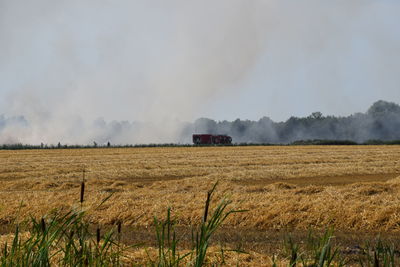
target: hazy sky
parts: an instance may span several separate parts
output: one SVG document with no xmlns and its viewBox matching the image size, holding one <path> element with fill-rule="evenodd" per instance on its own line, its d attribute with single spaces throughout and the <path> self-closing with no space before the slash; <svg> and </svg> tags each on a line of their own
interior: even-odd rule
<svg viewBox="0 0 400 267">
<path fill-rule="evenodd" d="M 344 115 L 366 110 L 374 101 L 381 99 L 400 103 L 400 1 L 394 0 L 220 0 L 216 1 L 158 0 L 35 0 L 0 0 L 0 114 L 23 115 L 35 123 L 47 125 L 46 129 L 57 127 L 55 121 L 93 120 L 97 118 L 137 121 L 192 120 L 204 116 L 216 119 L 257 119 L 266 115 L 275 120 L 284 120 L 293 115 L 302 116 L 318 110 L 326 114 Z"/>
</svg>

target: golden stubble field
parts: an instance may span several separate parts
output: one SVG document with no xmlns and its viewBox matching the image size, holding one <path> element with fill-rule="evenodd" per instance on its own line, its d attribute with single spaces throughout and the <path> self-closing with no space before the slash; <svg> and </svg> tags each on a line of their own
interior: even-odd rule
<svg viewBox="0 0 400 267">
<path fill-rule="evenodd" d="M 90 219 L 94 224 L 107 225 L 121 220 L 126 228 L 143 229 L 151 227 L 154 216 L 163 217 L 168 207 L 172 208 L 173 216 L 182 227 L 198 223 L 201 219 L 206 193 L 218 180 L 216 199 L 225 196 L 233 200 L 232 207 L 249 210 L 244 213 L 236 214 L 227 220 L 225 227 L 236 233 L 253 235 L 255 240 L 265 231 L 323 229 L 329 225 L 342 232 L 381 232 L 388 233 L 400 231 L 400 146 L 395 146 L 251 146 L 247 147 L 125 148 L 0 151 L 0 224 L 4 232 L 8 225 L 31 216 L 40 217 L 55 209 L 66 209 L 79 206 L 80 185 L 84 168 L 86 172 L 86 187 L 84 207 L 94 207 L 112 192 L 112 196 L 101 208 L 90 210 Z"/>
<path fill-rule="evenodd" d="M 92 215 L 93 222 L 107 224 L 120 220 L 131 226 L 147 226 L 151 224 L 154 215 L 161 216 L 170 206 L 182 225 L 189 225 L 199 220 L 207 190 L 218 180 L 218 196 L 227 195 L 236 207 L 250 211 L 232 217 L 228 221 L 229 227 L 244 227 L 256 229 L 275 229 L 324 227 L 329 224 L 343 230 L 371 230 L 396 231 L 400 229 L 400 177 L 400 146 L 346 146 L 253 147 L 214 147 L 157 148 L 89 149 L 0 151 L 0 224 L 4 225 L 14 220 L 17 214 L 22 218 L 28 215 L 40 216 L 55 208 L 63 208 L 78 205 L 83 169 L 86 170 L 86 206 L 94 205 L 113 191 L 113 197 Z"/>
</svg>

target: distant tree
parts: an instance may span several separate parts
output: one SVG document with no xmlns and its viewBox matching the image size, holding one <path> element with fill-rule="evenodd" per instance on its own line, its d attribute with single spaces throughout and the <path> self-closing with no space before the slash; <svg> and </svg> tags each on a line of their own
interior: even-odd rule
<svg viewBox="0 0 400 267">
<path fill-rule="evenodd" d="M 247 129 L 246 124 L 245 122 L 239 119 L 235 119 L 237 120 L 233 121 L 232 126 L 232 130 L 236 132 L 239 136 L 242 136 L 246 130 Z"/>
<path fill-rule="evenodd" d="M 310 118 L 315 119 L 319 119 L 323 118 L 323 114 L 320 112 L 313 112 L 310 116 Z"/>
<path fill-rule="evenodd" d="M 400 107 L 398 104 L 381 100 L 376 102 L 368 109 L 367 114 L 372 116 L 375 117 L 384 116 L 386 115 L 395 113 L 400 115 Z"/>
</svg>

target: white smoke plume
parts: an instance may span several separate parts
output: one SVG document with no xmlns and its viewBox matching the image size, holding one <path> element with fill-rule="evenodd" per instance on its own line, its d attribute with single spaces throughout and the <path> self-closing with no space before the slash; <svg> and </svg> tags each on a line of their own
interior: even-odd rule
<svg viewBox="0 0 400 267">
<path fill-rule="evenodd" d="M 356 0 L 352 1 L 229 0 L 209 1 L 159 0 L 84 0 L 36 1 L 0 0 L 0 114 L 6 114 L 9 118 L 24 115 L 23 123 L 11 123 L 0 128 L 0 142 L 45 143 L 85 143 L 110 141 L 117 143 L 179 142 L 183 121 L 191 121 L 211 110 L 216 98 L 228 100 L 233 96 L 239 96 L 254 87 L 263 87 L 258 106 L 247 106 L 249 110 L 258 108 L 263 115 L 272 115 L 301 109 L 308 113 L 307 107 L 318 101 L 321 105 L 312 108 L 329 107 L 337 108 L 338 99 L 344 98 L 343 105 L 352 103 L 349 99 L 368 91 L 362 101 L 356 102 L 355 106 L 360 110 L 382 96 L 370 88 L 374 87 L 392 98 L 399 97 L 398 83 L 400 84 L 398 49 L 400 45 L 398 12 L 399 4 L 395 1 Z"/>
</svg>

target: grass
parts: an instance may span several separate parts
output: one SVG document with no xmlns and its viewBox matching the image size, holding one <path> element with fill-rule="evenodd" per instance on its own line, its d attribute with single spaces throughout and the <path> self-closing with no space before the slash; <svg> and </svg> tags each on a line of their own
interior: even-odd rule
<svg viewBox="0 0 400 267">
<path fill-rule="evenodd" d="M 313 267 L 336 266 L 345 266 L 378 267 L 392 267 L 399 266 L 400 262 L 400 254 L 397 248 L 396 244 L 386 241 L 382 241 L 379 237 L 373 242 L 368 241 L 360 247 L 358 252 L 353 254 L 346 253 L 345 250 L 333 242 L 335 238 L 333 228 L 327 228 L 323 234 L 317 235 L 311 231 L 306 238 L 297 243 L 293 240 L 290 234 L 285 238 L 284 243 L 285 253 L 287 264 L 286 266 L 308 266 Z"/>
<path fill-rule="evenodd" d="M 81 209 L 72 209 L 67 212 L 55 211 L 46 218 L 42 217 L 39 221 L 32 216 L 29 222 L 29 232 L 21 237 L 20 225 L 16 226 L 13 239 L 9 246 L 6 242 L 0 253 L 0 266 L 48 266 L 52 265 L 63 266 L 119 266 L 130 262 L 123 261 L 123 254 L 126 249 L 120 241 L 121 229 L 121 223 L 102 236 L 100 226 L 93 235 L 90 230 L 91 226 L 87 217 L 87 210 L 82 208 L 84 200 L 85 183 L 83 178 L 80 196 Z M 182 255 L 178 252 L 181 248 L 174 227 L 174 221 L 171 217 L 171 210 L 167 209 L 167 216 L 164 222 L 154 217 L 154 224 L 157 242 L 158 256 L 155 260 L 150 257 L 146 265 L 175 267 L 184 265 L 198 267 L 205 265 L 211 237 L 231 214 L 244 211 L 228 209 L 231 202 L 224 197 L 209 215 L 211 199 L 217 185 L 216 183 L 208 193 L 204 209 L 204 216 L 200 224 L 199 229 L 193 232 L 192 249 Z M 96 209 L 108 201 L 111 195 L 104 199 Z"/>
<path fill-rule="evenodd" d="M 284 246 L 287 252 L 289 260 L 289 266 L 296 266 L 299 262 L 303 266 L 317 266 L 321 267 L 326 266 L 345 266 L 345 262 L 341 256 L 340 252 L 338 247 L 333 247 L 332 243 L 333 235 L 333 229 L 331 228 L 326 230 L 324 234 L 319 236 L 314 234 L 311 230 L 305 241 L 302 245 L 295 243 L 290 235 L 285 239 Z"/>
<path fill-rule="evenodd" d="M 399 266 L 400 262 L 400 254 L 396 244 L 383 241 L 378 237 L 376 241 L 371 243 L 367 242 L 363 250 L 363 254 L 359 256 L 358 262 L 360 266 L 376 267 L 377 266 L 388 267 L 392 267 Z"/>
<path fill-rule="evenodd" d="M 47 219 L 43 218 L 38 221 L 31 217 L 29 232 L 22 235 L 20 231 L 20 226 L 17 226 L 11 244 L 5 243 L 3 249 L 0 254 L 0 260 L 1 266 L 48 266 L 52 265 L 63 266 L 119 266 L 122 249 L 116 241 L 114 231 L 106 232 L 100 241 L 100 233 L 95 239 L 90 231 L 90 227 L 89 223 L 85 221 L 85 212 L 81 211 L 72 210 L 64 214 L 56 212 Z"/>
</svg>

